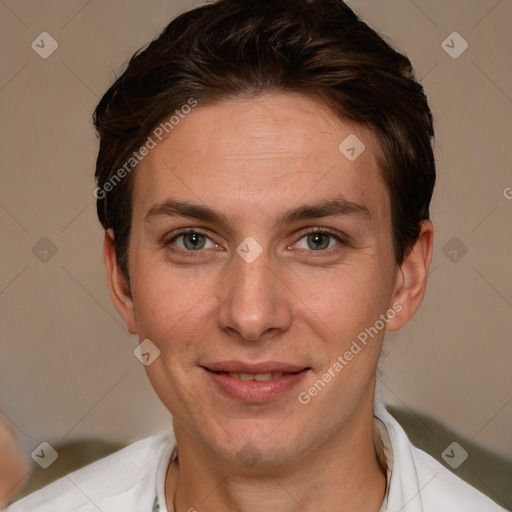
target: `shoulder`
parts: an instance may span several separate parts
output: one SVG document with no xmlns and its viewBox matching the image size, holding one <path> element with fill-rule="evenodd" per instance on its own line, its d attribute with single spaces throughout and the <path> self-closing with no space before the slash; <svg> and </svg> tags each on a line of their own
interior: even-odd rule
<svg viewBox="0 0 512 512">
<path fill-rule="evenodd" d="M 467 512 L 501 512 L 505 510 L 491 499 L 455 475 L 427 453 L 411 445 L 411 451 L 420 479 L 427 482 L 421 493 L 425 511 L 434 511 Z"/>
<path fill-rule="evenodd" d="M 165 450 L 174 440 L 165 434 L 146 438 L 131 444 L 125 448 L 63 477 L 40 490 L 14 503 L 8 508 L 8 512 L 85 512 L 103 510 L 150 510 L 153 503 L 157 469 L 161 458 Z"/>
<path fill-rule="evenodd" d="M 427 453 L 414 446 L 401 426 L 383 407 L 376 408 L 376 416 L 384 423 L 389 434 L 393 456 L 391 478 L 389 493 L 389 510 L 394 511 L 396 507 L 403 512 L 503 512 L 505 509 L 455 475 Z"/>
</svg>

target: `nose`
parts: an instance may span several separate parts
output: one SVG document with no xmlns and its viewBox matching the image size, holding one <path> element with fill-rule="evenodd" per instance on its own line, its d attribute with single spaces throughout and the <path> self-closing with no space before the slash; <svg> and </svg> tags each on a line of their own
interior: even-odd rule
<svg viewBox="0 0 512 512">
<path fill-rule="evenodd" d="M 231 269 L 219 285 L 220 304 L 218 310 L 218 324 L 221 329 L 232 334 L 236 334 L 244 340 L 249 341 L 257 341 L 290 329 L 292 318 L 291 299 L 292 293 L 275 271 L 271 268 L 268 256 L 265 251 L 255 260 L 249 263 L 235 253 Z"/>
</svg>

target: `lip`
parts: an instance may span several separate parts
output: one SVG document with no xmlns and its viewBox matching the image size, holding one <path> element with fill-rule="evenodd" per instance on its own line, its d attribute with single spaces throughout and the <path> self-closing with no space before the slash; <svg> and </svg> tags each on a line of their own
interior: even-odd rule
<svg viewBox="0 0 512 512">
<path fill-rule="evenodd" d="M 233 399 L 254 403 L 261 403 L 270 401 L 282 395 L 298 385 L 311 370 L 307 367 L 272 361 L 257 363 L 248 363 L 237 361 L 223 361 L 202 366 L 203 370 L 221 392 Z M 257 374 L 264 373 L 281 372 L 285 375 L 266 381 L 244 381 L 229 376 L 227 372 Z"/>
<path fill-rule="evenodd" d="M 306 366 L 274 361 L 267 361 L 256 363 L 243 362 L 243 361 L 230 360 L 228 361 L 222 361 L 200 365 L 208 370 L 215 372 L 253 373 L 251 374 L 262 373 L 280 372 L 287 373 L 294 373 L 299 372 L 307 368 Z"/>
</svg>

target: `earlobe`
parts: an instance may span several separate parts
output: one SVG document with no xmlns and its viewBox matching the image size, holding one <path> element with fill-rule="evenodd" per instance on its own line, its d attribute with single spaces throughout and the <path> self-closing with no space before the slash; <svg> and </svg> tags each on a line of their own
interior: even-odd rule
<svg viewBox="0 0 512 512">
<path fill-rule="evenodd" d="M 113 231 L 110 229 L 105 231 L 103 249 L 103 253 L 106 267 L 108 283 L 112 300 L 117 311 L 123 318 L 129 333 L 136 334 L 136 326 L 133 301 L 129 287 L 126 279 L 118 264 L 114 239 L 113 235 Z"/>
<path fill-rule="evenodd" d="M 392 304 L 399 303 L 402 308 L 399 314 L 389 321 L 387 325 L 387 330 L 392 331 L 398 330 L 410 320 L 421 304 L 425 293 L 428 274 L 432 258 L 434 231 L 431 221 L 426 220 L 421 223 L 421 231 L 417 241 L 410 252 L 405 259 L 397 273 L 394 296 L 393 294 Z"/>
</svg>

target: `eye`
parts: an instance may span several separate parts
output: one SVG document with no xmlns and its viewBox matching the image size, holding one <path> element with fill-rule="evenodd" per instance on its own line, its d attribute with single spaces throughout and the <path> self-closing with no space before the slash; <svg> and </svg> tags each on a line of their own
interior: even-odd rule
<svg viewBox="0 0 512 512">
<path fill-rule="evenodd" d="M 308 233 L 302 237 L 297 244 L 297 248 L 306 250 L 321 251 L 331 249 L 343 242 L 340 236 L 334 234 L 328 231 L 322 230 L 315 230 L 315 231 Z"/>
<path fill-rule="evenodd" d="M 183 232 L 175 236 L 168 241 L 166 245 L 173 245 L 181 249 L 188 251 L 198 251 L 202 249 L 214 248 L 219 247 L 214 242 L 205 235 L 199 232 L 195 231 L 186 231 L 188 232 Z"/>
</svg>

